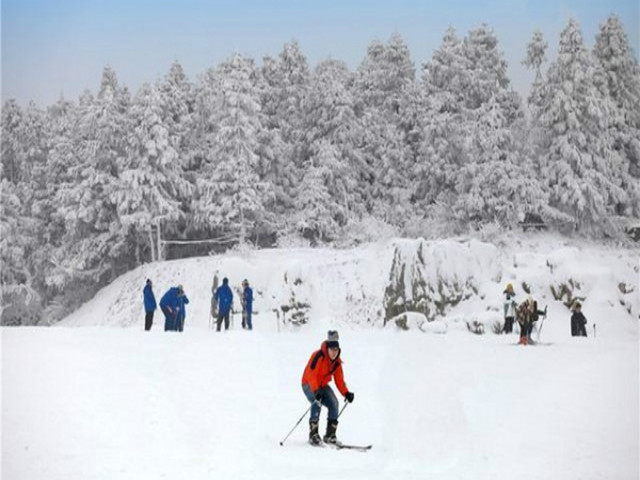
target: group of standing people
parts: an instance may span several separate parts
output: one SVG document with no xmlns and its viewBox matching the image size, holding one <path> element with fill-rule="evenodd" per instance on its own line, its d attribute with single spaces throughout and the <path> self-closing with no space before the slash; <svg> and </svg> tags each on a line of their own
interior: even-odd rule
<svg viewBox="0 0 640 480">
<path fill-rule="evenodd" d="M 527 300 L 518 306 L 515 300 L 515 294 L 512 283 L 508 283 L 503 293 L 505 295 L 504 308 L 504 317 L 505 321 L 503 329 L 503 333 L 512 333 L 514 322 L 517 321 L 520 328 L 520 335 L 519 344 L 526 345 L 531 343 L 531 335 L 534 326 L 541 316 L 546 317 L 546 306 L 544 311 L 538 309 L 537 301 L 529 294 Z"/>
<path fill-rule="evenodd" d="M 228 331 L 230 324 L 230 314 L 232 313 L 234 296 L 227 277 L 223 277 L 222 285 L 218 286 L 218 277 L 216 273 L 214 276 L 212 287 L 211 312 L 211 318 L 216 320 L 216 331 L 221 331 L 222 323 Z M 253 328 L 252 322 L 253 304 L 253 289 L 250 287 L 248 279 L 244 279 L 241 285 L 242 328 L 252 330 Z"/>
<path fill-rule="evenodd" d="M 531 341 L 531 333 L 535 324 L 542 315 L 546 318 L 547 308 L 543 310 L 538 310 L 538 304 L 530 294 L 527 300 L 518 306 L 515 300 L 515 294 L 512 283 L 508 283 L 503 293 L 505 298 L 503 307 L 504 313 L 504 320 L 503 333 L 512 333 L 514 323 L 516 319 L 520 327 L 520 337 L 519 344 L 528 345 Z M 581 311 L 581 305 L 578 301 L 572 304 L 571 329 L 571 336 L 587 336 L 586 329 L 587 320 Z"/>
<path fill-rule="evenodd" d="M 185 293 L 182 284 L 174 287 L 169 288 L 160 301 L 160 308 L 165 318 L 164 331 L 183 331 L 186 317 L 186 305 L 190 302 Z M 145 311 L 145 331 L 151 330 L 154 314 L 157 307 L 155 296 L 153 292 L 151 279 L 147 279 L 143 291 L 143 295 Z"/>
<path fill-rule="evenodd" d="M 165 318 L 164 331 L 183 331 L 186 317 L 186 304 L 190 303 L 181 284 L 168 289 L 160 301 L 160 308 Z M 217 331 L 220 331 L 223 322 L 227 331 L 229 327 L 233 304 L 233 292 L 229 284 L 228 278 L 223 278 L 222 285 L 218 286 L 218 280 L 216 274 L 212 288 L 212 318 L 216 318 Z M 242 311 L 242 328 L 252 330 L 253 296 L 253 291 L 246 278 L 242 283 L 241 297 Z M 152 287 L 152 281 L 147 278 L 143 293 L 143 300 L 145 311 L 145 331 L 151 330 L 155 311 L 158 307 Z"/>
</svg>

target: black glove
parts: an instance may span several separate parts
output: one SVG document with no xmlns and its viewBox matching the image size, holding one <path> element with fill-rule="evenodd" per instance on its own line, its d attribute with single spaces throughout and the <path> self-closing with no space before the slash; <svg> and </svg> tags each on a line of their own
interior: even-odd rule
<svg viewBox="0 0 640 480">
<path fill-rule="evenodd" d="M 354 401 L 354 393 L 352 392 L 347 392 L 347 395 L 346 393 L 345 398 L 346 402 L 351 403 Z"/>
<path fill-rule="evenodd" d="M 320 388 L 315 393 L 314 398 L 315 396 L 315 401 L 321 403 L 324 397 L 324 393 L 325 395 L 324 389 Z"/>
</svg>

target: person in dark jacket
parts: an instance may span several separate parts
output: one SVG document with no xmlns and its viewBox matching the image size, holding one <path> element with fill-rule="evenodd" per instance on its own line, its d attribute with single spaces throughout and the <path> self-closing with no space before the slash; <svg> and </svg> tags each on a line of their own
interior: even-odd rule
<svg viewBox="0 0 640 480">
<path fill-rule="evenodd" d="M 150 279 L 146 279 L 146 284 L 143 290 L 143 294 L 145 311 L 145 331 L 149 331 L 151 329 L 153 322 L 154 312 L 157 308 L 157 306 L 154 294 L 152 290 L 152 282 Z"/>
<path fill-rule="evenodd" d="M 312 353 L 308 361 L 302 376 L 302 389 L 311 406 L 309 441 L 312 445 L 319 445 L 323 442 L 328 443 L 337 443 L 336 433 L 338 424 L 338 401 L 334 392 L 329 383 L 333 377 L 336 387 L 348 403 L 354 402 L 354 393 L 349 390 L 344 380 L 342 361 L 340 357 L 341 350 L 339 346 L 339 335 L 337 331 L 329 331 L 327 340 L 323 342 L 320 349 Z M 328 420 L 325 436 L 321 439 L 318 431 L 321 406 L 328 407 Z"/>
<path fill-rule="evenodd" d="M 228 278 L 224 277 L 222 284 L 216 291 L 215 298 L 218 306 L 217 331 L 220 331 L 223 320 L 225 324 L 225 330 L 228 330 L 229 326 L 229 317 L 233 302 L 233 293 L 228 283 L 229 283 Z"/>
<path fill-rule="evenodd" d="M 186 316 L 186 306 L 189 302 L 188 298 L 184 292 L 185 291 L 180 291 L 178 295 L 176 323 L 176 330 L 182 333 Z"/>
<path fill-rule="evenodd" d="M 587 322 L 586 318 L 581 311 L 581 306 L 580 302 L 575 302 L 572 308 L 573 312 L 571 318 L 571 336 L 582 336 L 587 337 L 586 326 Z"/>
<path fill-rule="evenodd" d="M 162 296 L 160 303 L 160 307 L 165 317 L 165 331 L 173 331 L 177 330 L 177 317 L 179 306 L 179 295 L 185 293 L 181 284 L 176 287 L 172 287 Z"/>
<path fill-rule="evenodd" d="M 252 314 L 253 292 L 252 288 L 250 287 L 247 279 L 245 279 L 242 284 L 243 288 L 242 295 L 242 324 L 243 328 L 247 328 L 248 330 L 252 330 Z"/>
</svg>

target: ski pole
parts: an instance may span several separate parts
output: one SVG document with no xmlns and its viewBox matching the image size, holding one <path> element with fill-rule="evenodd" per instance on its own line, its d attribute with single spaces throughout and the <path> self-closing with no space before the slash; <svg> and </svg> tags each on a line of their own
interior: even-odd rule
<svg viewBox="0 0 640 480">
<path fill-rule="evenodd" d="M 539 343 L 540 338 L 540 334 L 542 329 L 542 327 L 547 316 L 547 308 L 545 305 L 545 308 L 542 320 L 540 326 L 537 331 L 537 340 Z"/>
<path fill-rule="evenodd" d="M 337 418 L 339 418 L 343 412 L 346 408 L 349 403 L 350 402 L 345 402 L 342 408 L 339 413 Z"/>
<path fill-rule="evenodd" d="M 291 434 L 297 427 L 299 425 L 309 412 L 312 407 L 314 403 L 313 401 L 308 408 L 293 427 L 291 430 L 286 436 L 280 443 L 282 447 L 284 443 Z"/>
</svg>

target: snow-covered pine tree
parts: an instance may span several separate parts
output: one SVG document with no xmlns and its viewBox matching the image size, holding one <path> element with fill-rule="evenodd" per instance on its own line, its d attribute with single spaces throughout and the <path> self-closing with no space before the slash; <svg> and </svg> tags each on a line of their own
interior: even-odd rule
<svg viewBox="0 0 640 480">
<path fill-rule="evenodd" d="M 628 37 L 619 18 L 612 13 L 600 27 L 593 50 L 596 59 L 605 77 L 607 94 L 614 103 L 615 109 L 610 115 L 610 127 L 614 142 L 614 149 L 619 152 L 628 165 L 625 166 L 622 161 L 612 167 L 621 187 L 629 193 L 629 203 L 616 205 L 616 213 L 623 215 L 640 217 L 640 67 L 629 43 Z"/>
<path fill-rule="evenodd" d="M 30 256 L 37 247 L 36 238 L 37 223 L 27 215 L 29 208 L 20 197 L 17 186 L 6 178 L 0 178 L 0 265 L 1 310 L 0 325 L 25 325 L 34 324 L 39 321 L 42 308 L 40 296 L 35 288 L 36 283 L 33 273 Z"/>
<path fill-rule="evenodd" d="M 285 44 L 279 55 L 276 72 L 276 81 L 272 99 L 275 104 L 269 109 L 275 113 L 277 123 L 280 127 L 283 140 L 287 146 L 291 156 L 288 159 L 288 163 L 295 165 L 299 161 L 298 154 L 299 150 L 304 148 L 302 141 L 305 112 L 304 108 L 310 85 L 310 73 L 306 57 L 301 50 L 297 41 Z"/>
<path fill-rule="evenodd" d="M 154 85 L 144 84 L 137 94 L 131 108 L 132 129 L 128 141 L 130 150 L 126 163 L 121 171 L 115 195 L 118 215 L 123 227 L 135 232 L 137 244 L 143 243 L 147 238 L 151 261 L 162 259 L 162 249 L 154 234 L 154 227 L 158 237 L 167 227 L 172 227 L 182 215 L 181 200 L 188 197 L 192 190 L 192 186 L 185 178 L 181 160 L 175 146 L 180 147 L 181 142 L 179 128 L 184 128 L 180 123 L 179 113 L 173 115 L 165 110 L 160 90 Z M 168 124 L 175 130 L 172 138 Z M 137 253 L 137 261 L 142 260 Z"/>
<path fill-rule="evenodd" d="M 58 101 L 47 109 L 47 157 L 46 164 L 34 171 L 33 182 L 38 185 L 37 190 L 31 201 L 31 210 L 38 223 L 38 231 L 37 235 L 39 247 L 32 253 L 31 263 L 35 271 L 40 273 L 36 278 L 38 282 L 37 288 L 45 302 L 49 304 L 43 313 L 46 322 L 56 322 L 65 312 L 63 307 L 59 312 L 56 305 L 51 303 L 52 297 L 58 293 L 56 288 L 49 284 L 50 273 L 56 269 L 50 261 L 56 251 L 64 246 L 66 231 L 66 224 L 59 211 L 59 205 L 57 201 L 57 192 L 67 179 L 70 169 L 75 168 L 80 161 L 77 155 L 76 146 L 78 111 L 75 104 L 61 96 Z"/>
<path fill-rule="evenodd" d="M 615 149 L 609 126 L 610 116 L 615 107 L 598 87 L 597 78 L 599 71 L 593 57 L 584 45 L 579 25 L 575 20 L 571 19 L 561 33 L 557 60 L 549 68 L 545 93 L 540 109 L 540 120 L 543 133 L 541 152 L 540 173 L 550 193 L 551 206 L 570 216 L 579 228 L 589 230 L 600 230 L 608 228 L 608 223 L 618 204 L 628 202 L 628 193 L 617 183 L 613 171 L 622 159 Z"/>
<path fill-rule="evenodd" d="M 277 60 L 271 57 L 265 57 L 259 73 L 257 85 L 259 90 L 261 110 L 264 122 L 262 130 L 258 134 L 258 153 L 259 157 L 258 172 L 261 181 L 267 183 L 274 193 L 273 199 L 268 203 L 265 215 L 265 226 L 267 231 L 280 233 L 283 229 L 283 218 L 296 209 L 294 198 L 297 179 L 296 171 L 291 162 L 291 153 L 289 147 L 284 141 L 281 127 L 282 121 L 278 115 L 280 82 L 279 69 Z"/>
<path fill-rule="evenodd" d="M 363 155 L 367 168 L 362 170 L 362 174 L 359 179 L 359 186 L 367 200 L 368 210 L 377 217 L 395 225 L 402 225 L 406 219 L 409 199 L 408 176 L 413 157 L 408 133 L 413 130 L 414 111 L 411 106 L 414 99 L 410 97 L 415 78 L 415 70 L 408 48 L 400 35 L 395 33 L 385 45 L 377 41 L 372 42 L 368 48 L 366 56 L 358 68 L 354 84 L 354 96 L 356 100 L 356 109 L 364 130 Z"/>
<path fill-rule="evenodd" d="M 306 208 L 311 208 L 316 214 L 322 210 L 331 217 L 322 219 L 315 215 L 315 228 L 304 226 L 304 234 L 314 240 L 334 240 L 338 227 L 342 227 L 352 218 L 360 218 L 364 212 L 365 200 L 357 184 L 365 167 L 359 147 L 362 142 L 362 128 L 354 110 L 354 103 L 350 89 L 351 75 L 343 61 L 327 60 L 320 63 L 315 70 L 306 103 L 305 133 L 304 142 L 308 147 L 303 150 L 302 179 L 298 187 L 296 198 L 310 198 L 308 193 L 303 190 L 309 187 L 309 182 L 320 181 L 325 188 L 312 188 L 313 192 L 328 192 L 329 198 L 318 197 L 318 201 L 328 200 L 330 204 L 323 206 L 315 206 L 309 201 L 304 202 Z M 297 217 L 304 220 L 304 213 L 298 212 Z M 332 226 L 325 229 L 323 223 Z M 299 207 L 301 200 L 296 200 Z"/>
<path fill-rule="evenodd" d="M 485 24 L 469 31 L 463 42 L 462 50 L 465 57 L 468 71 L 466 78 L 467 82 L 463 90 L 466 107 L 471 110 L 479 108 L 493 97 L 500 100 L 500 93 L 507 91 L 510 83 L 507 73 L 507 63 L 498 47 L 498 40 L 492 29 Z"/>
<path fill-rule="evenodd" d="M 538 182 L 525 158 L 518 155 L 519 150 L 514 140 L 514 127 L 516 122 L 522 120 L 523 114 L 520 97 L 511 89 L 502 52 L 498 49 L 498 40 L 491 29 L 484 25 L 470 31 L 463 44 L 463 52 L 468 68 L 464 93 L 466 107 L 463 113 L 466 136 L 466 160 L 459 168 L 455 185 L 454 213 L 463 224 L 472 221 L 485 223 L 495 221 L 504 226 L 513 226 L 518 220 L 518 213 L 531 209 L 531 204 L 541 197 Z"/>
<path fill-rule="evenodd" d="M 195 219 L 202 223 L 207 223 L 226 233 L 234 232 L 242 245 L 264 213 L 264 207 L 271 194 L 257 174 L 258 160 L 258 133 L 262 127 L 262 117 L 260 112 L 259 93 L 256 84 L 256 73 L 253 60 L 236 55 L 220 65 L 217 72 L 221 89 L 218 98 L 218 108 L 214 110 L 211 120 L 214 126 L 210 145 L 196 182 L 197 190 L 194 208 Z"/>
<path fill-rule="evenodd" d="M 23 110 L 14 100 L 8 100 L 2 108 L 2 141 L 1 145 L 2 151 L 3 177 L 14 183 L 23 182 L 30 182 L 33 173 L 33 169 L 46 163 L 47 131 L 45 113 L 31 101 Z"/>
<path fill-rule="evenodd" d="M 467 83 L 468 68 L 467 60 L 463 54 L 462 43 L 453 27 L 448 27 L 440 47 L 434 51 L 431 61 L 423 65 L 423 72 L 420 99 L 422 103 L 422 111 L 417 128 L 420 142 L 418 149 L 418 156 L 412 172 L 414 179 L 412 191 L 412 200 L 419 214 L 425 215 L 428 208 L 435 203 L 451 204 L 456 178 L 455 173 L 465 160 L 463 121 L 464 103 L 464 88 Z"/>
<path fill-rule="evenodd" d="M 44 112 L 31 102 L 24 110 L 14 101 L 7 101 L 2 110 L 2 160 L 0 174 L 1 205 L 0 220 L 0 252 L 2 303 L 2 324 L 31 324 L 39 322 L 42 306 L 42 299 L 38 292 L 42 279 L 41 271 L 36 270 L 34 254 L 40 251 L 40 247 L 46 240 L 42 234 L 44 226 L 43 219 L 37 215 L 38 210 L 34 202 L 43 197 L 48 141 L 48 130 Z"/>
<path fill-rule="evenodd" d="M 432 60 L 424 66 L 423 87 L 424 110 L 421 120 L 421 147 L 418 151 L 420 160 L 415 169 L 420 180 L 413 197 L 422 208 L 445 213 L 444 222 L 466 229 L 470 221 L 475 224 L 496 221 L 504 225 L 513 225 L 518 219 L 517 213 L 529 208 L 531 194 L 540 199 L 539 187 L 526 158 L 519 155 L 513 131 L 516 123 L 522 121 L 523 115 L 520 98 L 511 88 L 506 69 L 506 64 L 494 33 L 488 26 L 472 29 L 461 42 L 452 28 L 447 30 L 440 48 L 434 52 Z"/>
<path fill-rule="evenodd" d="M 27 151 L 22 139 L 23 132 L 24 114 L 21 108 L 15 100 L 10 100 L 4 103 L 2 110 L 1 125 L 2 141 L 0 145 L 1 150 L 2 178 L 14 184 L 25 179 L 27 164 L 26 166 Z"/>
<path fill-rule="evenodd" d="M 456 193 L 453 211 L 462 224 L 495 222 L 504 227 L 513 227 L 524 213 L 531 211 L 540 212 L 543 207 L 545 198 L 540 184 L 530 161 L 522 155 L 514 138 L 513 121 L 509 119 L 504 102 L 493 96 L 489 101 L 482 104 L 480 108 L 469 112 L 477 117 L 473 122 L 469 160 L 461 166 L 455 189 Z"/>
<path fill-rule="evenodd" d="M 382 109 L 388 114 L 399 115 L 401 106 L 404 102 L 407 87 L 415 80 L 415 68 L 407 45 L 398 33 L 394 33 L 389 40 L 386 45 L 378 41 L 374 41 L 369 45 L 366 56 L 358 68 L 354 86 L 359 96 L 359 108 L 369 108 Z"/>
<path fill-rule="evenodd" d="M 194 143 L 196 142 L 195 129 L 195 113 L 196 94 L 194 85 L 189 81 L 180 63 L 172 62 L 169 72 L 157 84 L 162 122 L 167 130 L 169 143 L 177 153 L 182 167 L 188 170 L 192 167 Z"/>
<path fill-rule="evenodd" d="M 542 65 L 546 60 L 546 53 L 548 46 L 541 31 L 537 30 L 533 34 L 532 38 L 527 47 L 527 51 L 526 56 L 522 63 L 529 69 L 534 71 L 535 77 L 528 97 L 527 102 L 532 112 L 532 117 L 537 117 L 536 109 L 541 105 L 544 94 L 543 90 L 544 84 L 542 72 Z"/>
<path fill-rule="evenodd" d="M 87 93 L 82 96 L 79 103 L 78 124 L 75 136 L 75 153 L 79 161 L 66 171 L 65 177 L 56 194 L 56 201 L 59 206 L 59 214 L 66 227 L 63 244 L 53 252 L 50 260 L 56 267 L 47 279 L 48 283 L 68 292 L 73 289 L 64 289 L 73 282 L 77 289 L 92 288 L 125 270 L 132 264 L 133 251 L 128 229 L 123 226 L 118 215 L 118 205 L 119 177 L 128 160 L 130 131 L 129 112 L 130 99 L 127 89 L 119 87 L 115 72 L 109 67 L 105 67 L 97 97 Z M 78 291 L 74 297 L 65 299 L 71 301 L 82 299 L 83 295 Z"/>
<path fill-rule="evenodd" d="M 314 244 L 319 241 L 325 242 L 335 240 L 340 230 L 346 223 L 348 215 L 348 194 L 344 189 L 349 176 L 343 179 L 339 175 L 347 173 L 346 164 L 342 161 L 339 148 L 326 139 L 320 139 L 313 143 L 313 152 L 303 165 L 304 175 L 297 188 L 296 201 L 299 210 L 290 218 L 296 232 Z"/>
<path fill-rule="evenodd" d="M 541 32 L 538 30 L 533 33 L 532 38 L 527 46 L 527 50 L 525 58 L 522 63 L 530 70 L 534 70 L 535 76 L 527 101 L 529 114 L 524 131 L 522 133 L 523 151 L 527 151 L 527 156 L 534 165 L 534 167 L 538 167 L 541 154 L 541 148 L 544 143 L 544 130 L 541 125 L 541 107 L 543 104 L 545 93 L 544 89 L 547 85 L 546 79 L 543 75 L 542 66 L 546 59 L 546 53 L 548 45 Z"/>
</svg>

